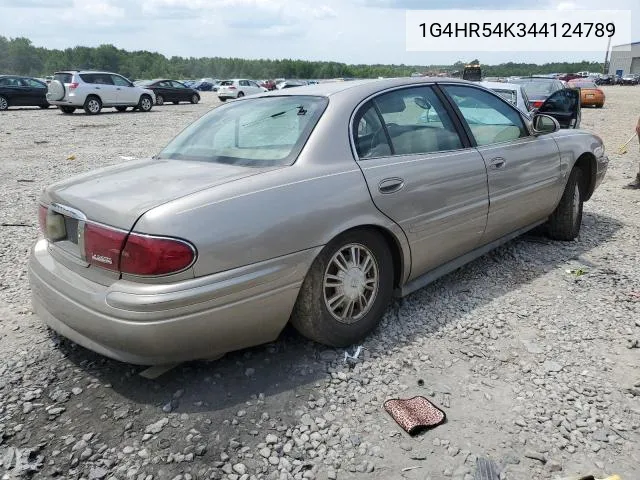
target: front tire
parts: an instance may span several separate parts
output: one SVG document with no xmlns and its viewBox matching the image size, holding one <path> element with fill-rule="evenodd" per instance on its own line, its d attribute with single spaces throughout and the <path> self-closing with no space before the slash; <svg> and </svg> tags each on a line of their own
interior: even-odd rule
<svg viewBox="0 0 640 480">
<path fill-rule="evenodd" d="M 163 105 L 164 103 L 164 99 L 162 95 L 156 95 L 156 105 Z"/>
<path fill-rule="evenodd" d="M 152 110 L 153 104 L 151 97 L 148 95 L 142 95 L 139 101 L 138 108 L 143 112 L 148 112 Z"/>
<path fill-rule="evenodd" d="M 87 97 L 83 107 L 85 111 L 88 115 L 95 115 L 99 114 L 102 108 L 102 104 L 101 100 L 97 97 L 92 95 Z"/>
<path fill-rule="evenodd" d="M 200 101 L 200 97 L 198 95 L 194 94 L 191 98 L 190 101 L 192 104 L 196 104 Z"/>
<path fill-rule="evenodd" d="M 0 111 L 4 111 L 8 109 L 9 105 L 8 99 L 4 96 L 1 96 L 0 94 Z"/>
<path fill-rule="evenodd" d="M 549 218 L 548 223 L 548 233 L 549 237 L 555 240 L 568 241 L 574 240 L 578 235 L 580 231 L 582 221 L 584 192 L 582 192 L 582 171 L 578 168 L 574 168 L 570 175 L 561 199 L 556 209 Z"/>
<path fill-rule="evenodd" d="M 302 335 L 317 342 L 335 347 L 344 347 L 360 341 L 378 325 L 391 299 L 393 288 L 393 264 L 391 254 L 385 240 L 373 231 L 365 230 L 353 230 L 338 236 L 325 247 L 314 261 L 303 283 L 292 313 L 291 323 Z"/>
</svg>

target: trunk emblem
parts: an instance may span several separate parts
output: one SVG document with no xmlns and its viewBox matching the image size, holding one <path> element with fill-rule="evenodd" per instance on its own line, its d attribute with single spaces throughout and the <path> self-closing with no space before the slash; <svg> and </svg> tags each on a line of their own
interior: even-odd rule
<svg viewBox="0 0 640 480">
<path fill-rule="evenodd" d="M 111 265 L 113 262 L 111 258 L 106 256 L 102 255 L 93 254 L 91 258 L 95 261 L 102 263 Z"/>
</svg>

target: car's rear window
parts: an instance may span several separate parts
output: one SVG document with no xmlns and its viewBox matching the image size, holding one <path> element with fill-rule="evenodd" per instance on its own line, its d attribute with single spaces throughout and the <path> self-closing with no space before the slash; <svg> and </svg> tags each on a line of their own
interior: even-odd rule
<svg viewBox="0 0 640 480">
<path fill-rule="evenodd" d="M 288 165 L 294 162 L 324 110 L 328 102 L 327 98 L 312 96 L 283 96 L 254 98 L 228 104 L 215 109 L 188 127 L 175 138 L 157 157 L 163 159 L 174 159 L 211 162 L 260 167 L 269 166 Z"/>
<path fill-rule="evenodd" d="M 584 82 L 569 82 L 569 85 L 573 87 L 589 89 L 594 89 L 599 88 L 592 82 L 586 82 L 582 81 Z"/>
<path fill-rule="evenodd" d="M 544 96 L 548 96 L 555 92 L 555 91 L 559 90 L 559 86 L 557 82 L 553 81 L 535 80 L 530 80 L 528 81 L 514 81 L 514 83 L 521 83 L 526 93 L 529 97 Z"/>
<path fill-rule="evenodd" d="M 517 105 L 517 92 L 513 90 L 509 89 L 492 89 L 500 96 L 514 105 Z"/>
<path fill-rule="evenodd" d="M 73 77 L 71 73 L 55 73 L 53 77 L 53 80 L 55 80 L 59 81 L 64 84 L 67 83 L 71 83 L 72 81 L 72 77 Z"/>
</svg>

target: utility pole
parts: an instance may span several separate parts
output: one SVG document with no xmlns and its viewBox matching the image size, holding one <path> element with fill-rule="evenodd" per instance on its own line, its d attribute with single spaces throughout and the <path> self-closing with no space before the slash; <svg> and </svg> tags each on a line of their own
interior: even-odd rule
<svg viewBox="0 0 640 480">
<path fill-rule="evenodd" d="M 605 60 L 603 66 L 603 74 L 607 74 L 608 73 L 608 69 L 607 65 L 609 56 L 609 52 L 611 43 L 611 38 L 613 37 L 609 37 L 606 51 L 605 56 Z"/>
</svg>

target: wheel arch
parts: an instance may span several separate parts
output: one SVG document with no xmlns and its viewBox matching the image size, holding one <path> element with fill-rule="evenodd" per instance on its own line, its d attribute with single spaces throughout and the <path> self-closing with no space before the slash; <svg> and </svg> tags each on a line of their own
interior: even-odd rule
<svg viewBox="0 0 640 480">
<path fill-rule="evenodd" d="M 406 281 L 409 274 L 410 264 L 410 255 L 408 243 L 401 238 L 399 238 L 397 233 L 386 227 L 378 224 L 362 224 L 346 228 L 333 235 L 325 244 L 326 246 L 336 238 L 347 233 L 357 231 L 368 231 L 376 233 L 383 238 L 391 254 L 394 273 L 393 284 L 394 290 L 399 289 Z"/>
<path fill-rule="evenodd" d="M 597 162 L 594 154 L 590 152 L 585 152 L 575 161 L 573 168 L 577 168 L 582 171 L 581 182 L 581 190 L 584 194 L 583 201 L 589 200 L 593 194 L 595 189 L 597 172 Z"/>
</svg>

